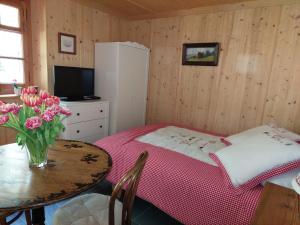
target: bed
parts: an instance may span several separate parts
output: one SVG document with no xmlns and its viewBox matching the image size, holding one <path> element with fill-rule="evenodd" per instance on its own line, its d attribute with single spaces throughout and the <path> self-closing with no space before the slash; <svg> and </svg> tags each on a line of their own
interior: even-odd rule
<svg viewBox="0 0 300 225">
<path fill-rule="evenodd" d="M 208 143 L 200 137 L 197 144 L 203 154 L 201 155 L 185 155 L 176 150 L 176 146 L 171 150 L 166 147 L 172 145 L 171 142 L 166 141 L 161 147 L 150 143 L 152 138 L 150 134 L 170 126 L 161 124 L 159 125 L 152 125 L 123 132 L 107 137 L 96 142 L 95 144 L 103 148 L 111 155 L 113 162 L 113 166 L 111 172 L 107 178 L 111 183 L 117 183 L 123 174 L 133 165 L 139 154 L 143 151 L 147 150 L 150 156 L 146 164 L 139 186 L 137 194 L 139 197 L 153 204 L 160 209 L 184 224 L 189 225 L 249 225 L 258 203 L 262 189 L 260 185 L 240 195 L 233 194 L 229 189 L 225 188 L 222 174 L 219 169 L 209 158 L 205 157 L 206 153 L 216 151 L 224 145 L 220 140 L 218 135 L 204 133 L 200 134 L 211 139 Z M 186 145 L 193 145 L 194 139 L 190 137 L 183 137 L 181 144 Z M 158 133 L 154 139 L 163 136 Z M 204 161 L 199 160 L 203 155 Z"/>
</svg>

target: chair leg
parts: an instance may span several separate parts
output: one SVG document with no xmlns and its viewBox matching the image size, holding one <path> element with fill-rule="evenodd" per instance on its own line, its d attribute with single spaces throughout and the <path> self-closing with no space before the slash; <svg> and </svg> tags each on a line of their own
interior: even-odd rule
<svg viewBox="0 0 300 225">
<path fill-rule="evenodd" d="M 30 210 L 25 210 L 25 214 L 26 222 L 27 225 L 32 225 L 31 216 Z"/>
</svg>

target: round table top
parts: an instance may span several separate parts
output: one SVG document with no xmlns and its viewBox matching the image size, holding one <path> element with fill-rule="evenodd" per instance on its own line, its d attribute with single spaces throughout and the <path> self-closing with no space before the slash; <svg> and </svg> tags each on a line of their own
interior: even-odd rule
<svg viewBox="0 0 300 225">
<path fill-rule="evenodd" d="M 102 149 L 96 146 L 78 141 L 59 140 L 49 149 L 48 156 L 48 164 L 43 168 L 29 168 L 26 150 L 15 144 L 4 145 L 0 146 L 0 211 L 14 211 L 31 208 L 41 207 L 76 195 L 90 188 L 103 179 L 107 175 L 111 168 L 112 162 L 110 155 Z"/>
</svg>

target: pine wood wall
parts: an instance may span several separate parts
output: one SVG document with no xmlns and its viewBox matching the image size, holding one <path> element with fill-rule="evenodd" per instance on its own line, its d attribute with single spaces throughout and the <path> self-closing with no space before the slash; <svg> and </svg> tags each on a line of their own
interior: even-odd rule
<svg viewBox="0 0 300 225">
<path fill-rule="evenodd" d="M 31 78 L 32 82 L 31 83 L 38 86 L 42 89 L 48 89 L 48 85 L 47 62 L 47 35 L 46 12 L 46 0 L 31 0 L 31 14 L 32 46 L 32 73 Z"/>
<path fill-rule="evenodd" d="M 94 68 L 94 43 L 97 42 L 119 41 L 119 18 L 110 15 L 102 12 L 100 10 L 85 6 L 72 0 L 52 0 L 47 2 L 47 22 L 48 66 L 49 86 L 50 92 L 53 85 L 52 75 L 53 65 L 76 66 Z M 58 53 L 58 32 L 61 32 L 76 35 L 77 41 L 77 55 L 64 54 Z"/>
<path fill-rule="evenodd" d="M 94 42 L 120 41 L 120 20 L 117 16 L 110 15 L 99 10 L 88 6 L 79 1 L 71 0 L 32 0 L 32 5 L 33 51 L 35 57 L 33 71 L 34 75 L 33 83 L 47 89 L 51 92 L 53 91 L 53 65 L 89 67 L 94 67 Z M 76 45 L 77 50 L 76 55 L 66 54 L 62 54 L 58 52 L 58 32 L 71 34 L 75 35 L 77 40 Z M 47 71 L 43 71 L 46 65 Z"/>
<path fill-rule="evenodd" d="M 174 122 L 226 134 L 231 134 L 261 124 L 272 122 L 300 133 L 300 1 L 299 4 L 289 4 L 285 5 L 231 10 L 224 12 L 213 12 L 193 15 L 138 21 L 123 21 L 121 37 L 123 41 L 136 41 L 151 48 L 151 59 L 148 100 L 147 123 L 166 122 Z M 215 67 L 205 67 L 185 66 L 181 65 L 182 44 L 190 42 L 221 42 L 221 48 L 219 65 Z"/>
</svg>

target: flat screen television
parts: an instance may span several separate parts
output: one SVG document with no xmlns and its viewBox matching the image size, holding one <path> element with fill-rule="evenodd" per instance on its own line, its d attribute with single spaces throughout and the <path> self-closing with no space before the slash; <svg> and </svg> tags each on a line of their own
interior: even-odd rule
<svg viewBox="0 0 300 225">
<path fill-rule="evenodd" d="M 94 96 L 94 69 L 90 68 L 70 67 L 62 66 L 58 66 L 54 65 L 54 95 L 58 96 L 63 100 L 69 101 L 86 100 L 95 99 L 99 99 L 99 97 Z"/>
</svg>

